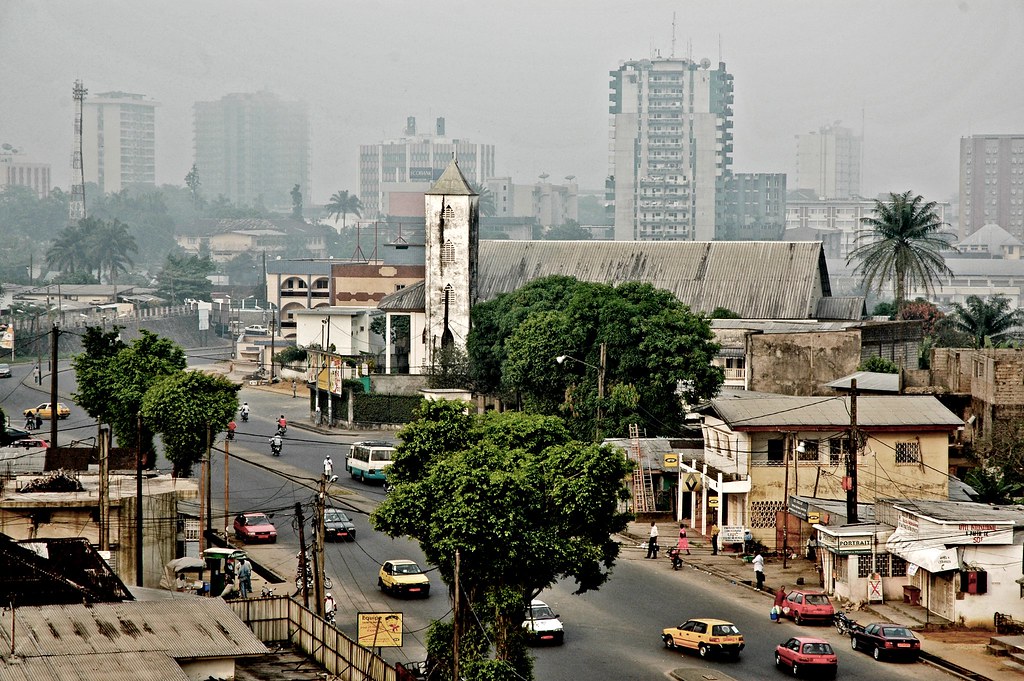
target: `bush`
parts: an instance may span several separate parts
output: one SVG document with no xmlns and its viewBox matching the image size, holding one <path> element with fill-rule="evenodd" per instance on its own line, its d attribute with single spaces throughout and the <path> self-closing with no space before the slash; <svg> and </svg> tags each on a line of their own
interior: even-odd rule
<svg viewBox="0 0 1024 681">
<path fill-rule="evenodd" d="M 415 418 L 416 410 L 424 398 L 414 395 L 368 394 L 354 398 L 353 413 L 354 421 L 361 423 L 383 423 L 402 424 L 411 422 Z"/>
<path fill-rule="evenodd" d="M 899 373 L 899 367 L 893 361 L 878 356 L 874 356 L 865 360 L 858 366 L 858 370 L 871 372 L 882 373 L 895 374 Z"/>
</svg>

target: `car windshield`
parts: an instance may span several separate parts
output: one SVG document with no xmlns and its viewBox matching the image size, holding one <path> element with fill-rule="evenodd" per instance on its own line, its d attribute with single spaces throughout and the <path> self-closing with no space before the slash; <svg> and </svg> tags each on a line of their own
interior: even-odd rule
<svg viewBox="0 0 1024 681">
<path fill-rule="evenodd" d="M 720 624 L 712 626 L 712 635 L 717 636 L 726 636 L 739 635 L 740 633 L 738 628 L 732 624 Z"/>
<path fill-rule="evenodd" d="M 829 644 L 821 642 L 819 643 L 805 643 L 802 648 L 802 652 L 805 654 L 820 655 L 829 655 L 833 654 L 833 650 Z"/>
<path fill-rule="evenodd" d="M 347 522 L 350 520 L 345 513 L 341 511 L 335 510 L 327 510 L 325 518 L 326 522 Z"/>
<path fill-rule="evenodd" d="M 529 607 L 529 615 L 531 619 L 554 619 L 555 615 L 549 606 L 545 605 L 541 606 L 537 605 L 533 605 Z"/>
<path fill-rule="evenodd" d="M 270 524 L 269 520 L 263 513 L 258 515 L 254 515 L 246 516 L 245 524 L 249 526 L 262 525 Z"/>
<path fill-rule="evenodd" d="M 827 596 L 823 594 L 805 594 L 805 603 L 813 605 L 829 605 L 830 602 Z"/>
<path fill-rule="evenodd" d="M 394 572 L 397 574 L 416 574 L 421 572 L 419 566 L 415 564 L 396 564 L 394 567 Z"/>
<path fill-rule="evenodd" d="M 915 638 L 914 634 L 911 631 L 904 627 L 884 627 L 882 630 L 882 636 L 889 638 Z"/>
</svg>

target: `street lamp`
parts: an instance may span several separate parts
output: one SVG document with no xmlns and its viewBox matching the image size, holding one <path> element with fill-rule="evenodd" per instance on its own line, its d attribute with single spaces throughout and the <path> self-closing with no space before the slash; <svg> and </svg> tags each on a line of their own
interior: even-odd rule
<svg viewBox="0 0 1024 681">
<path fill-rule="evenodd" d="M 600 343 L 599 366 L 595 366 L 589 363 L 569 355 L 561 355 L 556 357 L 555 360 L 558 364 L 563 364 L 567 360 L 571 360 L 598 371 L 598 385 L 597 390 L 598 402 L 596 412 L 595 438 L 599 443 L 601 439 L 601 423 L 603 415 L 602 404 L 605 394 L 606 352 L 606 343 Z"/>
</svg>

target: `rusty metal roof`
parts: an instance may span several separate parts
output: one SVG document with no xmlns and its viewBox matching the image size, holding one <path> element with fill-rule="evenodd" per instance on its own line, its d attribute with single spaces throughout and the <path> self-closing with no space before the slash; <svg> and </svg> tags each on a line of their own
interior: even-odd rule
<svg viewBox="0 0 1024 681">
<path fill-rule="evenodd" d="M 144 602 L 127 602 L 84 605 L 59 605 L 18 608 L 14 652 L 23 658 L 40 658 L 158 652 L 175 659 L 199 659 L 207 657 L 232 657 L 266 654 L 268 649 L 222 599 L 196 598 Z M 0 650 L 11 651 L 10 628 L 0 630 Z"/>
<path fill-rule="evenodd" d="M 173 659 L 160 652 L 142 653 L 108 653 L 100 655 L 75 655 L 21 658 L 17 664 L 0 664 L 0 678 L 4 681 L 104 681 L 126 679 L 137 681 L 189 681 L 190 677 Z"/>
<path fill-rule="evenodd" d="M 424 282 L 420 281 L 383 297 L 377 307 L 381 310 L 394 312 L 397 311 L 407 312 L 424 311 L 425 307 L 425 293 Z"/>
<path fill-rule="evenodd" d="M 598 242 L 576 241 L 482 241 L 480 245 L 479 270 L 479 300 L 490 300 L 500 294 L 516 290 L 535 279 L 551 275 L 571 276 L 583 281 L 616 284 L 633 281 L 646 282 L 669 291 L 695 311 L 709 313 L 719 306 L 751 319 L 809 319 L 816 315 L 820 299 L 831 295 L 828 273 L 820 242 Z"/>
</svg>

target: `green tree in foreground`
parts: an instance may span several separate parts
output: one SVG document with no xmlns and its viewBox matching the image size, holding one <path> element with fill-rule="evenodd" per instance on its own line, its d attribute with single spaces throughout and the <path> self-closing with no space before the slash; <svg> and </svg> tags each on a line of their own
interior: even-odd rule
<svg viewBox="0 0 1024 681">
<path fill-rule="evenodd" d="M 968 336 L 974 348 L 984 347 L 989 343 L 995 344 L 1010 339 L 1017 326 L 1024 324 L 1024 313 L 1019 308 L 1011 310 L 1010 301 L 1006 296 L 996 295 L 984 301 L 978 296 L 967 296 L 964 304 L 952 303 L 953 312 L 950 316 L 950 322 L 956 330 Z"/>
<path fill-rule="evenodd" d="M 237 392 L 241 387 L 222 376 L 213 375 L 198 371 L 184 371 L 162 377 L 150 387 L 143 398 L 141 412 L 145 423 L 161 436 L 166 458 L 173 464 L 173 477 L 190 477 L 193 466 L 201 460 L 206 450 L 208 435 L 211 439 L 224 430 L 238 409 Z"/>
<path fill-rule="evenodd" d="M 927 202 L 920 196 L 907 191 L 901 194 L 890 193 L 888 201 L 875 200 L 874 215 L 861 218 L 864 229 L 859 230 L 856 237 L 857 246 L 848 256 L 847 263 L 857 263 L 854 272 L 861 276 L 866 289 L 876 288 L 880 292 L 886 282 L 892 282 L 896 310 L 904 306 L 908 291 L 919 286 L 930 292 L 941 276 L 952 275 L 942 254 L 942 250 L 953 250 L 953 235 L 941 231 L 944 223 L 939 219 L 935 202 Z"/>
<path fill-rule="evenodd" d="M 592 240 L 593 236 L 590 230 L 583 227 L 575 220 L 570 219 L 561 225 L 548 228 L 543 235 L 543 239 L 548 240 Z"/>
<path fill-rule="evenodd" d="M 89 327 L 83 339 L 84 352 L 72 360 L 78 386 L 74 397 L 90 416 L 111 425 L 119 445 L 123 447 L 136 447 L 140 442 L 142 453 L 148 456 L 154 452 L 152 431 L 144 420 L 141 430 L 141 441 L 138 420 L 145 394 L 154 383 L 166 376 L 180 373 L 186 367 L 186 357 L 183 349 L 172 341 L 142 329 L 141 336 L 127 346 L 118 340 L 119 328 L 107 333 L 98 327 Z"/>
<path fill-rule="evenodd" d="M 391 536 L 413 536 L 450 590 L 454 589 L 456 560 L 459 566 L 459 617 L 449 626 L 432 626 L 428 647 L 447 670 L 441 678 L 451 678 L 451 637 L 458 631 L 460 643 L 460 669 L 469 680 L 505 678 L 532 678 L 531 662 L 525 649 L 522 626 L 526 604 L 559 579 L 575 579 L 578 594 L 598 588 L 606 581 L 620 548 L 611 535 L 624 529 L 630 516 L 618 510 L 629 494 L 623 483 L 632 466 L 621 452 L 611 447 L 572 441 L 560 419 L 517 412 L 472 414 L 465 402 L 423 401 L 417 420 L 403 429 L 388 477 L 395 487 L 370 518 L 374 528 Z"/>
</svg>

